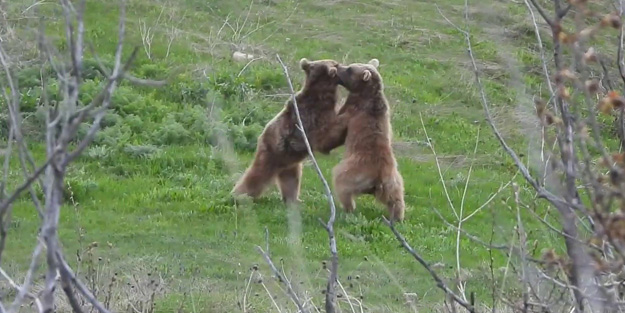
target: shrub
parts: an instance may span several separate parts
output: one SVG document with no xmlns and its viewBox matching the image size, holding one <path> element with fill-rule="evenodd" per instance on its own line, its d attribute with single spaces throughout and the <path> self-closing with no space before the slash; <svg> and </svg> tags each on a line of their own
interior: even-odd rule
<svg viewBox="0 0 625 313">
<path fill-rule="evenodd" d="M 260 90 L 268 91 L 287 86 L 286 78 L 285 78 L 283 72 L 278 68 L 261 67 L 256 69 L 252 72 L 253 78 L 253 88 Z"/>
<path fill-rule="evenodd" d="M 137 76 L 147 79 L 162 79 L 168 74 L 168 70 L 165 66 L 161 64 L 148 63 L 140 66 L 138 70 L 135 71 Z"/>
<path fill-rule="evenodd" d="M 132 132 L 129 126 L 122 124 L 117 124 L 117 125 L 105 128 L 100 130 L 96 135 L 94 140 L 94 144 L 99 145 L 103 145 L 116 148 L 122 146 L 128 142 L 131 138 Z"/>
<path fill-rule="evenodd" d="M 164 145 L 177 144 L 183 144 L 188 142 L 190 138 L 190 134 L 188 130 L 180 123 L 175 119 L 175 115 L 173 113 L 169 113 L 162 121 L 160 126 L 153 136 L 153 141 L 158 144 Z"/>
<path fill-rule="evenodd" d="M 100 125 L 103 128 L 114 126 L 118 124 L 123 121 L 122 117 L 117 114 L 113 112 L 106 113 L 102 120 Z"/>
<path fill-rule="evenodd" d="M 79 96 L 82 103 L 86 105 L 90 103 L 97 94 L 101 88 L 101 82 L 98 80 L 85 80 L 81 86 L 81 91 Z"/>
<path fill-rule="evenodd" d="M 211 122 L 206 114 L 208 114 L 207 110 L 200 106 L 193 106 L 187 108 L 176 114 L 176 120 L 180 122 L 190 133 L 193 138 L 197 140 L 206 142 L 211 134 Z"/>
<path fill-rule="evenodd" d="M 111 103 L 111 107 L 117 112 L 123 116 L 130 113 L 138 113 L 131 110 L 135 104 L 142 100 L 142 96 L 139 94 L 132 88 L 128 86 L 119 86 L 115 92 L 112 96 Z"/>
<path fill-rule="evenodd" d="M 208 80 L 212 87 L 221 94 L 226 100 L 237 101 L 244 101 L 249 94 L 253 91 L 253 87 L 245 81 L 245 78 L 240 76 L 237 77 L 233 72 L 229 71 L 225 71 L 214 74 L 216 75 Z"/>
<path fill-rule="evenodd" d="M 123 119 L 123 123 L 128 126 L 131 130 L 133 134 L 141 134 L 147 130 L 145 127 L 145 122 L 138 115 L 132 114 L 127 114 Z"/>
<path fill-rule="evenodd" d="M 104 77 L 103 73 L 101 71 L 100 67 L 103 66 L 110 71 L 114 68 L 114 63 L 111 58 L 104 57 L 99 59 L 99 61 L 91 58 L 85 59 L 83 60 L 82 75 L 85 80 L 92 80 Z"/>
<path fill-rule="evenodd" d="M 257 137 L 262 131 L 263 127 L 258 124 L 247 125 L 249 126 L 239 125 L 229 125 L 229 136 L 234 144 L 234 148 L 245 151 L 253 151 L 256 149 L 257 141 Z"/>
<path fill-rule="evenodd" d="M 20 105 L 20 111 L 24 113 L 25 112 L 35 112 L 40 103 L 41 93 L 41 88 L 29 88 L 21 93 L 20 102 L 19 107 Z"/>
<path fill-rule="evenodd" d="M 86 151 L 86 156 L 91 159 L 102 160 L 107 159 L 110 155 L 110 149 L 104 146 L 90 146 Z"/>
<path fill-rule="evenodd" d="M 157 89 L 155 92 L 157 98 L 177 103 L 182 103 L 197 104 L 204 103 L 206 99 L 206 95 L 210 92 L 205 80 L 198 78 L 193 78 L 188 75 L 180 75 L 174 82 L 169 84 L 166 88 Z"/>
</svg>

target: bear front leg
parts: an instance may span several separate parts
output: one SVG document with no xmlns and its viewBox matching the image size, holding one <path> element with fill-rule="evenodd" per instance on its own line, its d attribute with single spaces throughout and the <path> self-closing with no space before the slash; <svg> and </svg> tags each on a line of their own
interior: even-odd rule
<svg viewBox="0 0 625 313">
<path fill-rule="evenodd" d="M 347 134 L 347 118 L 344 114 L 343 116 L 337 116 L 328 126 L 323 132 L 319 132 L 316 137 L 316 141 L 317 141 L 315 146 L 316 150 L 323 154 L 328 154 L 334 149 L 344 145 Z"/>
<path fill-rule="evenodd" d="M 299 196 L 301 180 L 302 170 L 302 165 L 303 164 L 299 163 L 294 166 L 283 170 L 279 172 L 277 177 L 278 185 L 280 191 L 282 196 L 282 200 L 288 205 L 293 204 L 298 204 L 300 201 Z"/>
</svg>

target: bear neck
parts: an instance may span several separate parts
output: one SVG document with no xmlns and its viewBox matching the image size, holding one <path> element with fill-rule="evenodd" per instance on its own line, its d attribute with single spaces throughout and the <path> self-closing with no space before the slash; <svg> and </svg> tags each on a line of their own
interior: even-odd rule
<svg viewBox="0 0 625 313">
<path fill-rule="evenodd" d="M 370 88 L 356 92 L 350 92 L 347 98 L 345 103 L 350 105 L 354 107 L 368 112 L 374 115 L 378 115 L 386 113 L 388 110 L 388 103 L 382 89 L 374 88 Z"/>
</svg>

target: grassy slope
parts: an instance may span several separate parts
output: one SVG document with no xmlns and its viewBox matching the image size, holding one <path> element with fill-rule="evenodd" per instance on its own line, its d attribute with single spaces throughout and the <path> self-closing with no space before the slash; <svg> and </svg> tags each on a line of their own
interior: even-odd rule
<svg viewBox="0 0 625 313">
<path fill-rule="evenodd" d="M 166 7 L 152 45 L 153 61 L 142 55 L 136 68 L 141 76 L 158 76 L 163 68 L 184 67 L 186 78 L 204 71 L 211 79 L 227 78 L 224 83 L 199 86 L 186 79 L 165 90 L 152 91 L 126 86 L 119 90 L 121 104 L 125 101 L 142 123 L 130 124 L 127 110 L 118 104 L 116 112 L 121 118 L 105 136 L 118 136 L 109 142 L 103 136 L 96 147 L 73 166 L 67 181 L 74 196 L 63 211 L 61 235 L 68 255 L 90 242 L 111 243 L 96 252 L 111 269 L 129 274 L 154 265 L 169 283 L 168 294 L 158 303 L 165 312 L 176 306 L 183 292 L 195 294 L 194 304 L 199 311 L 222 312 L 236 311 L 252 264 L 263 263 L 253 247 L 265 244 L 265 229 L 269 232 L 271 254 L 277 263 L 282 257 L 286 268 L 304 273 L 303 284 L 320 304 L 326 276 L 322 271 L 322 261 L 329 259 L 326 233 L 316 220 L 329 215 L 321 184 L 309 165 L 305 170 L 302 195 L 305 205 L 300 212 L 287 212 L 274 190 L 257 204 L 235 206 L 228 195 L 235 178 L 247 166 L 253 152 L 254 136 L 281 107 L 286 96 L 270 96 L 287 92 L 280 69 L 273 60 L 275 52 L 283 56 L 299 86 L 302 76 L 296 65 L 299 58 L 332 58 L 345 62 L 363 62 L 373 57 L 379 58 L 393 112 L 393 124 L 401 173 L 406 181 L 407 221 L 399 227 L 416 249 L 432 262 L 443 262 L 442 273 L 451 278 L 455 267 L 455 232 L 442 223 L 432 208 L 437 208 L 451 221 L 455 217 L 442 188 L 432 153 L 422 143 L 426 138 L 420 119 L 420 114 L 436 148 L 452 202 L 459 211 L 470 164 L 474 164 L 464 204 L 465 215 L 474 210 L 515 173 L 486 126 L 476 92 L 472 88 L 472 75 L 463 67 L 467 61 L 462 37 L 440 17 L 434 4 L 427 1 L 284 1 L 278 0 L 252 1 L 228 0 L 211 1 L 185 0 L 175 4 L 158 1 L 132 1 L 129 5 L 129 44 L 141 44 L 139 26 L 143 20 L 152 24 Z M 405 307 L 402 292 L 416 292 L 425 307 L 441 301 L 439 291 L 413 259 L 401 250 L 392 234 L 380 221 L 381 208 L 368 197 L 359 198 L 357 213 L 348 217 L 340 211 L 336 224 L 341 263 L 341 279 L 346 286 L 358 278 L 349 294 L 362 295 L 373 312 L 395 312 Z M 487 83 L 488 94 L 502 117 L 516 96 L 503 85 L 507 78 L 498 76 L 498 69 L 507 66 L 500 54 L 513 50 L 512 59 L 523 56 L 526 50 L 519 50 L 491 32 L 496 22 L 513 23 L 506 8 L 495 7 L 491 13 L 503 13 L 503 21 L 492 21 L 492 16 L 479 16 L 474 31 L 475 54 L 487 64 L 496 64 Z M 169 113 L 184 112 L 197 108 L 219 114 L 211 128 L 253 129 L 251 136 L 225 130 L 226 137 L 213 133 L 211 137 L 235 143 L 236 155 L 230 155 L 217 145 L 207 144 L 205 138 L 195 137 L 177 146 L 176 131 L 162 131 Z M 13 229 L 5 258 L 14 270 L 23 269 L 34 243 L 37 224 L 32 205 L 25 199 L 14 208 Z M 488 239 L 493 225 L 491 211 L 497 216 L 495 239 L 506 240 L 515 222 L 508 188 L 463 227 Z M 114 50 L 117 18 L 116 6 L 112 0 L 88 3 L 89 16 L 88 35 L 102 56 Z M 466 289 L 477 292 L 479 302 L 488 302 L 489 252 L 462 238 L 461 263 L 470 278 Z M 229 60 L 231 42 L 267 58 L 253 63 L 236 79 L 243 66 Z M 437 1 L 447 16 L 461 23 L 462 1 Z M 261 312 L 272 306 L 259 284 L 252 284 L 253 293 L 262 295 L 249 301 Z M 161 143 L 156 153 L 144 158 L 124 147 Z M 328 157 L 319 156 L 326 178 L 341 156 L 341 148 Z M 172 26 L 179 29 L 167 59 L 167 38 L 163 30 Z M 250 14 L 239 35 L 229 27 L 221 28 L 226 18 L 235 29 Z M 550 245 L 549 233 L 533 233 L 532 238 L 542 238 L 541 245 Z M 506 264 L 500 254 L 494 254 L 496 269 Z M 208 87 L 207 96 L 194 98 L 193 92 Z M 508 137 L 514 136 L 514 127 L 502 123 Z M 242 95 L 240 99 L 224 98 L 226 92 Z M 125 124 L 131 126 L 120 134 L 113 131 Z M 34 143 L 37 158 L 42 158 L 40 145 Z M 242 85 L 253 87 L 244 93 L 236 90 Z M 77 227 L 83 228 L 83 240 L 78 240 Z M 195 129 L 182 122 L 191 134 Z M 528 223 L 527 230 L 534 230 L 536 225 Z M 158 141 L 172 134 L 172 140 Z M 477 154 L 473 154 L 478 133 Z"/>
</svg>

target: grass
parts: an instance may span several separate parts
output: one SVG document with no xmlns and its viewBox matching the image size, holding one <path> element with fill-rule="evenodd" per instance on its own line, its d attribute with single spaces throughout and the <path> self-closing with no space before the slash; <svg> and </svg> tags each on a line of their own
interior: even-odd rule
<svg viewBox="0 0 625 313">
<path fill-rule="evenodd" d="M 60 233 L 66 254 L 72 256 L 92 242 L 101 243 L 93 253 L 102 259 L 101 271 L 114 269 L 127 275 L 148 275 L 137 269 L 155 268 L 168 287 L 157 301 L 157 312 L 171 312 L 185 300 L 185 307 L 207 312 L 240 311 L 252 265 L 259 263 L 264 276 L 270 276 L 254 246 L 266 247 L 266 234 L 273 259 L 302 290 L 307 290 L 320 306 L 326 278 L 322 263 L 329 260 L 328 237 L 318 221 L 329 215 L 321 184 L 310 165 L 305 166 L 302 193 L 303 206 L 300 211 L 288 212 L 274 189 L 255 204 L 235 204 L 229 195 L 233 183 L 250 162 L 261 127 L 285 104 L 286 82 L 274 57 L 278 52 L 288 64 L 296 85 L 301 85 L 302 73 L 296 66 L 299 58 L 332 58 L 347 63 L 379 58 L 392 113 L 395 147 L 406 188 L 407 220 L 399 228 L 412 245 L 451 282 L 456 272 L 456 233 L 442 222 L 433 209 L 440 210 L 448 221 L 456 220 L 440 181 L 435 159 L 426 144 L 425 127 L 438 154 L 451 201 L 458 211 L 463 201 L 465 216 L 477 209 L 504 184 L 514 179 L 516 171 L 487 127 L 467 63 L 463 37 L 440 16 L 434 3 L 427 1 L 289 1 L 283 0 L 149 1 L 139 0 L 128 3 L 128 47 L 142 44 L 141 27 L 154 33 L 149 59 L 143 50 L 133 72 L 140 77 L 161 78 L 173 69 L 183 69 L 170 87 L 154 90 L 122 84 L 115 96 L 114 107 L 94 145 L 72 167 L 67 181 L 68 197 L 63 211 Z M 426 310 L 440 304 L 442 296 L 424 270 L 402 248 L 380 220 L 384 210 L 369 196 L 358 199 L 356 214 L 338 213 L 337 226 L 341 279 L 351 296 L 360 296 L 371 312 L 406 312 L 404 293 L 417 293 L 419 307 Z M 525 136 L 534 124 L 525 94 L 518 94 L 505 68 L 512 63 L 537 68 L 536 53 L 525 48 L 535 40 L 524 32 L 525 11 L 517 5 L 499 4 L 477 12 L 472 27 L 475 54 L 486 67 L 486 88 L 504 133 L 516 148 L 527 151 Z M 469 292 L 475 292 L 479 304 L 489 304 L 491 269 L 498 278 L 506 261 L 502 254 L 491 252 L 463 237 L 460 243 L 460 261 Z M 516 225 L 511 188 L 505 188 L 494 200 L 462 226 L 469 232 L 502 244 L 509 241 Z M 15 275 L 26 270 L 39 221 L 26 195 L 15 206 L 5 261 Z M 117 1 L 88 1 L 87 36 L 101 57 L 109 63 L 116 43 Z M 44 157 L 37 126 L 42 117 L 37 107 L 38 69 L 25 68 L 18 74 L 24 94 L 22 108 L 33 122 L 25 125 L 32 137 L 30 144 L 38 161 Z M 531 240 L 540 239 L 535 255 L 544 247 L 560 245 L 553 233 L 546 232 L 534 219 L 523 217 Z M 272 310 L 274 305 L 260 282 L 251 284 L 247 301 L 257 312 Z M 463 1 L 438 0 L 442 11 L 461 26 Z M 232 47 L 263 57 L 247 66 L 231 61 Z M 317 157 L 327 178 L 342 155 L 342 147 L 330 155 Z M 60 23 L 54 21 L 55 5 L 43 2 L 39 8 L 51 17 L 48 29 L 50 36 L 59 36 Z M 517 42 L 507 41 L 492 32 L 501 23 L 520 33 Z M 102 81 L 95 73 L 83 86 L 86 100 Z M 280 306 L 294 310 L 279 290 L 273 289 Z M 28 19 L 18 21 L 16 27 L 25 31 L 35 23 Z M 12 5 L 15 15 L 29 5 L 22 1 Z M 521 77 L 531 86 L 537 87 L 535 74 Z M 20 175 L 15 159 L 10 175 L 15 182 Z M 518 111 L 529 112 L 525 120 L 518 124 Z M 462 201 L 470 166 L 472 170 L 466 196 Z"/>
</svg>

